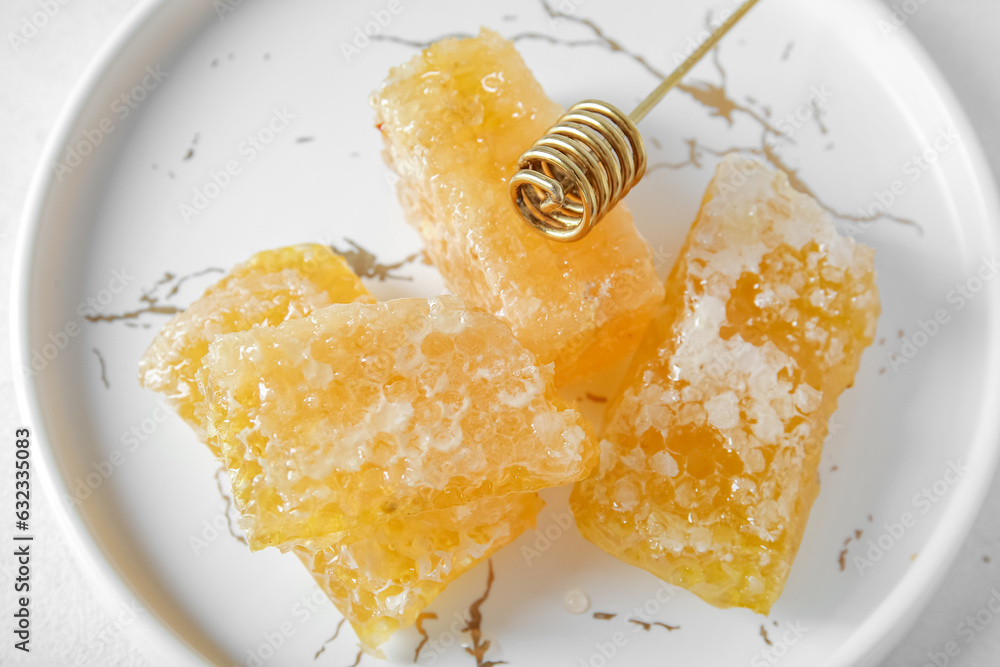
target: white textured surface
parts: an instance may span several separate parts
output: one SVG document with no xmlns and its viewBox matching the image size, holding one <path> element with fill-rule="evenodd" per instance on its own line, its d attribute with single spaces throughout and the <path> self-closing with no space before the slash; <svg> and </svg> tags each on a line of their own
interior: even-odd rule
<svg viewBox="0 0 1000 667">
<path fill-rule="evenodd" d="M 11 30 L 19 30 L 24 19 L 40 11 L 40 4 L 31 0 L 15 0 L 0 4 L 0 90 L 4 90 L 0 103 L 0 239 L 0 322 L 0 344 L 6 353 L 0 355 L 0 425 L 3 441 L 0 451 L 0 467 L 5 473 L 0 489 L 0 502 L 5 509 L 13 507 L 13 490 L 10 476 L 14 459 L 11 439 L 14 429 L 25 425 L 16 408 L 9 351 L 9 313 L 10 271 L 17 232 L 27 190 L 45 142 L 71 90 L 94 55 L 125 16 L 137 4 L 137 0 L 84 0 L 58 5 L 60 9 L 32 39 L 15 52 L 8 35 Z M 31 610 L 33 630 L 30 657 L 14 649 L 8 632 L 0 645 L 0 660 L 4 665 L 137 667 L 154 664 L 129 636 L 129 614 L 117 619 L 107 612 L 62 532 L 36 473 L 33 483 L 32 526 L 36 539 L 33 545 Z M 0 536 L 4 554 L 0 561 L 0 613 L 6 619 L 12 617 L 14 601 L 10 576 L 14 566 L 7 547 L 11 544 L 11 521 L 4 521 Z"/>
<path fill-rule="evenodd" d="M 45 141 L 63 104 L 87 63 L 138 0 L 31 0 L 5 0 L 0 6 L 0 165 L 0 274 L 0 322 L 9 322 L 9 273 L 15 237 L 28 185 Z M 0 660 L 5 665 L 76 665 L 137 666 L 162 664 L 132 643 L 127 609 L 113 616 L 104 609 L 56 523 L 47 498 L 37 494 L 33 506 L 33 525 L 37 538 L 33 563 L 33 650 L 29 658 L 12 649 L 7 622 L 0 643 Z M 884 665 L 890 667 L 932 664 L 930 653 L 942 664 L 966 666 L 994 664 L 1000 651 L 1000 618 L 989 612 L 974 620 L 1000 586 L 1000 484 L 995 483 L 972 533 L 942 587 L 918 623 Z M 1000 4 L 993 0 L 894 0 L 891 4 L 920 8 L 906 21 L 948 77 L 979 134 L 995 172 L 1000 172 L 1000 127 L 995 120 L 1000 107 L 1000 81 L 994 67 L 1000 59 L 1000 44 L 994 32 L 1000 23 Z M 13 458 L 10 440 L 13 429 L 23 424 L 15 406 L 9 355 L 0 355 L 0 476 L 0 508 L 12 507 L 12 486 L 7 480 Z M 46 4 L 60 8 L 34 38 L 15 52 L 7 35 Z M 12 609 L 11 581 L 12 560 L 5 546 L 0 562 L 0 616 L 9 620 Z M 10 522 L 0 522 L 0 545 L 10 545 Z M 0 326 L 0 347 L 8 349 L 8 329 Z M 953 641 L 956 657 L 942 655 Z"/>
</svg>

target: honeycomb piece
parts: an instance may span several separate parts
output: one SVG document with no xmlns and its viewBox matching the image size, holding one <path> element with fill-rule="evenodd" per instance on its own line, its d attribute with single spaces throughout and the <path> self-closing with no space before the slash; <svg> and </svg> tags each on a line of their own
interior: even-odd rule
<svg viewBox="0 0 1000 667">
<path fill-rule="evenodd" d="M 863 351 L 873 340 L 880 309 L 871 249 L 838 235 L 828 215 L 809 197 L 792 189 L 784 172 L 773 172 L 756 162 L 730 156 L 720 165 L 666 286 L 666 300 L 639 349 L 624 387 L 610 404 L 598 475 L 577 485 L 571 503 L 582 535 L 603 549 L 721 607 L 742 606 L 766 614 L 783 589 L 819 486 L 818 465 L 828 422 L 841 392 L 852 384 Z"/>
<path fill-rule="evenodd" d="M 511 43 L 485 28 L 476 39 L 442 39 L 401 67 L 394 68 L 372 101 L 385 143 L 385 159 L 399 176 L 398 194 L 408 221 L 422 234 L 427 252 L 451 291 L 472 305 L 489 311 L 509 323 L 519 341 L 535 354 L 540 364 L 554 362 L 557 386 L 581 378 L 626 358 L 633 351 L 664 293 L 648 246 L 636 230 L 626 207 L 619 205 L 585 239 L 569 244 L 552 241 L 531 230 L 511 204 L 507 187 L 520 154 L 535 142 L 562 113 L 562 109 L 547 97 Z"/>
<path fill-rule="evenodd" d="M 399 519 L 321 538 L 326 547 L 296 548 L 296 553 L 352 625 L 364 643 L 374 649 L 396 630 L 410 625 L 450 582 L 530 528 L 543 504 L 535 492 L 485 498 L 446 510 L 426 512 L 404 521 Z M 174 404 L 195 428 L 204 434 L 206 416 L 197 382 L 208 345 L 215 336 L 303 317 L 318 307 L 341 301 L 367 300 L 367 293 L 346 263 L 325 246 L 306 245 L 259 253 L 238 267 L 165 327 L 143 359 L 141 381 L 171 395 Z"/>
<path fill-rule="evenodd" d="M 334 545 L 323 549 L 296 546 L 294 551 L 338 609 L 350 622 L 359 638 L 367 647 L 374 649 L 398 630 L 413 624 L 419 615 L 452 581 L 535 525 L 536 516 L 544 504 L 535 492 L 498 497 L 486 497 L 460 507 L 426 512 L 409 517 L 393 518 L 384 523 L 355 529 Z"/>
<path fill-rule="evenodd" d="M 140 362 L 139 384 L 164 395 L 166 399 L 204 440 L 204 415 L 195 414 L 203 400 L 197 376 L 211 341 L 219 335 L 248 329 L 255 325 L 276 325 L 286 320 L 303 317 L 314 310 L 336 303 L 345 303 L 357 300 L 374 301 L 343 258 L 322 245 L 307 244 L 260 252 L 236 267 L 184 311 L 169 321 L 155 338 Z M 220 455 L 219 449 L 210 443 L 214 453 Z"/>
<path fill-rule="evenodd" d="M 211 402 L 209 435 L 221 446 L 251 548 L 290 547 L 297 543 L 391 518 L 468 503 L 486 496 L 530 491 L 580 480 L 596 466 L 598 453 L 585 420 L 554 393 L 550 368 L 541 366 L 512 336 L 509 327 L 482 310 L 466 308 L 457 297 L 403 299 L 375 304 L 334 305 L 275 327 L 261 327 L 216 338 L 205 359 L 207 394 Z"/>
</svg>

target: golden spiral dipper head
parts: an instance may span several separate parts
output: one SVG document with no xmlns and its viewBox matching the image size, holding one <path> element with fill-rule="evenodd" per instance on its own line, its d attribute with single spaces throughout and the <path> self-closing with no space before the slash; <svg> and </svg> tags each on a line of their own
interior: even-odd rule
<svg viewBox="0 0 1000 667">
<path fill-rule="evenodd" d="M 586 100 L 571 107 L 544 136 L 519 158 L 518 171 L 510 181 L 510 196 L 523 218 L 536 229 L 551 239 L 566 242 L 582 238 L 616 205 L 643 176 L 646 166 L 646 152 L 639 130 L 629 117 L 611 104 L 595 100 Z"/>
<path fill-rule="evenodd" d="M 715 30 L 628 115 L 608 103 L 590 100 L 573 105 L 547 133 L 519 158 L 518 171 L 511 179 L 509 189 L 512 202 L 526 222 L 550 239 L 566 242 L 578 240 L 587 234 L 642 178 L 646 165 L 645 146 L 636 125 L 748 12 L 760 0 L 745 0 Z"/>
</svg>

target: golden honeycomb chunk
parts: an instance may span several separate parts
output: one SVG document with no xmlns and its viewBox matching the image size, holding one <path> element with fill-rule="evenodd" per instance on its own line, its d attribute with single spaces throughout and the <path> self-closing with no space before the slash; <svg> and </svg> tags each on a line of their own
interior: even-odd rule
<svg viewBox="0 0 1000 667">
<path fill-rule="evenodd" d="M 638 351 L 623 388 L 610 404 L 598 475 L 577 485 L 571 503 L 582 535 L 608 552 L 688 590 L 719 607 L 742 606 L 766 614 L 782 592 L 819 486 L 818 466 L 829 419 L 843 390 L 852 384 L 863 350 L 872 343 L 880 309 L 871 249 L 839 235 L 828 215 L 811 198 L 790 188 L 786 174 L 731 155 L 720 164 L 666 286 L 666 300 Z"/>
<path fill-rule="evenodd" d="M 393 518 L 381 524 L 354 529 L 344 538 L 326 549 L 295 547 L 294 551 L 344 616 L 350 621 L 357 635 L 366 646 L 375 648 L 401 628 L 412 625 L 420 614 L 452 581 L 535 525 L 536 516 L 544 504 L 535 492 L 498 497 L 487 497 L 456 508 L 426 512 L 409 517 Z"/>
<path fill-rule="evenodd" d="M 171 319 L 157 335 L 140 362 L 140 384 L 163 395 L 166 399 L 200 436 L 204 439 L 204 415 L 195 414 L 204 399 L 198 384 L 198 373 L 210 343 L 219 335 L 248 329 L 255 325 L 276 325 L 286 320 L 303 317 L 314 310 L 336 303 L 374 300 L 342 257 L 333 253 L 328 247 L 316 244 L 305 244 L 260 252 L 236 267 L 184 311 Z M 217 456 L 221 453 L 209 442 Z"/>
<path fill-rule="evenodd" d="M 519 155 L 541 137 L 563 110 L 547 97 L 511 43 L 485 28 L 477 38 L 439 40 L 403 66 L 394 68 L 372 99 L 385 144 L 385 159 L 399 176 L 398 194 L 408 221 L 422 234 L 428 254 L 451 291 L 472 305 L 489 311 L 509 323 L 517 339 L 534 353 L 541 365 L 554 361 L 557 385 L 584 378 L 627 357 L 633 351 L 663 294 L 649 247 L 637 232 L 626 207 L 618 205 L 584 240 L 566 244 L 552 241 L 531 230 L 513 207 L 508 196 L 508 181 L 515 172 Z"/>
<path fill-rule="evenodd" d="M 530 528 L 543 504 L 535 492 L 483 498 L 472 503 L 361 528 L 320 538 L 310 548 L 296 547 L 295 552 L 354 629 L 363 643 L 373 650 L 398 629 L 410 625 L 450 582 Z M 348 265 L 325 246 L 303 245 L 258 253 L 238 266 L 166 326 L 143 359 L 141 380 L 164 393 L 200 434 L 209 429 L 198 381 L 203 375 L 202 361 L 210 341 L 219 335 L 299 318 L 328 303 L 371 300 Z"/>
<path fill-rule="evenodd" d="M 586 421 L 556 395 L 549 366 L 539 366 L 533 355 L 514 339 L 508 326 L 482 310 L 466 308 L 459 298 L 448 296 L 432 299 L 402 299 L 374 304 L 332 305 L 305 318 L 216 338 L 206 357 L 206 394 L 211 402 L 209 435 L 222 449 L 251 549 L 293 545 L 361 526 L 471 502 L 484 497 L 531 491 L 584 479 L 596 465 L 598 453 Z"/>
</svg>

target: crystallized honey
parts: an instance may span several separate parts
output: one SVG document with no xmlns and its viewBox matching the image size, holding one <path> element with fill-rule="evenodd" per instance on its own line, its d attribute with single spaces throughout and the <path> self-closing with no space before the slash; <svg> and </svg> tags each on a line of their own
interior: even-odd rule
<svg viewBox="0 0 1000 667">
<path fill-rule="evenodd" d="M 556 395 L 549 366 L 543 366 L 512 336 L 509 327 L 484 311 L 465 307 L 459 298 L 447 296 L 436 299 L 402 299 L 375 304 L 334 305 L 275 327 L 261 327 L 216 338 L 206 357 L 206 388 L 211 408 L 209 437 L 222 449 L 250 547 L 285 547 L 373 523 L 468 503 L 485 497 L 532 491 L 584 479 L 596 465 L 598 453 L 585 420 Z"/>
<path fill-rule="evenodd" d="M 222 334 L 246 330 L 255 325 L 276 325 L 286 320 L 303 317 L 316 309 L 336 303 L 374 300 L 342 257 L 333 253 L 327 246 L 306 244 L 261 252 L 234 268 L 183 312 L 175 316 L 158 334 L 140 362 L 140 384 L 163 395 L 166 399 L 200 436 L 204 437 L 204 416 L 196 415 L 203 398 L 198 382 L 198 372 L 212 339 Z M 221 453 L 211 445 L 216 456 Z"/>
<path fill-rule="evenodd" d="M 809 197 L 790 188 L 786 175 L 749 160 L 729 156 L 719 167 L 666 286 L 666 300 L 640 346 L 625 385 L 610 404 L 598 475 L 576 485 L 571 502 L 582 535 L 603 549 L 721 607 L 742 606 L 766 614 L 783 589 L 819 486 L 818 466 L 829 419 L 843 390 L 852 384 L 863 350 L 872 343 L 880 310 L 871 249 L 838 235 L 828 215 Z"/>
<path fill-rule="evenodd" d="M 579 379 L 626 358 L 633 351 L 663 293 L 648 246 L 639 235 L 626 208 L 620 204 L 583 240 L 567 244 L 552 241 L 531 230 L 512 206 L 508 192 L 509 179 L 516 172 L 518 157 L 556 121 L 563 110 L 547 97 L 511 43 L 485 28 L 477 38 L 440 40 L 407 63 L 394 69 L 372 100 L 385 144 L 386 159 L 399 176 L 398 193 L 408 221 L 422 234 L 428 254 L 452 292 L 508 322 L 518 340 L 535 354 L 540 364 L 554 362 L 557 384 Z"/>
</svg>

